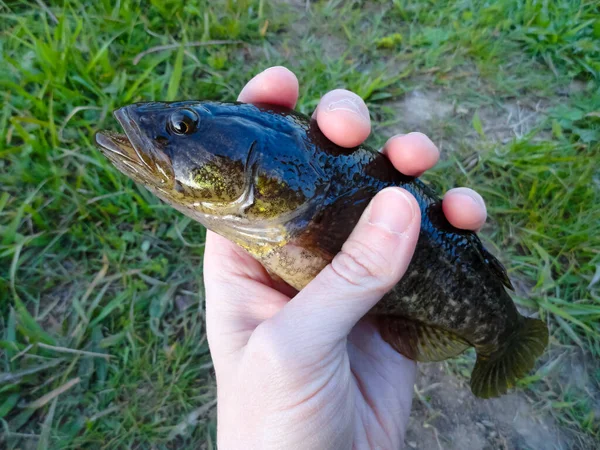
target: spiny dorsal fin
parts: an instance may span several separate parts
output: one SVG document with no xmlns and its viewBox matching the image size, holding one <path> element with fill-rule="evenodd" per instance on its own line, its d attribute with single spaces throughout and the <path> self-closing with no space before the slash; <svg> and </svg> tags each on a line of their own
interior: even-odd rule
<svg viewBox="0 0 600 450">
<path fill-rule="evenodd" d="M 515 290 L 508 276 L 505 268 L 500 261 L 484 248 L 484 259 L 487 264 L 489 269 L 497 276 L 508 289 Z"/>
<path fill-rule="evenodd" d="M 482 242 L 476 234 L 472 234 L 472 243 L 479 249 L 480 255 L 487 267 L 503 284 L 507 288 L 514 291 L 514 288 L 508 276 L 505 268 L 501 262 L 484 247 Z"/>
<path fill-rule="evenodd" d="M 377 316 L 378 327 L 382 337 L 388 343 L 398 352 L 411 359 L 422 362 L 441 361 L 458 355 L 465 351 L 470 345 L 468 342 L 451 332 L 435 326 L 397 316 L 383 316 Z"/>
</svg>

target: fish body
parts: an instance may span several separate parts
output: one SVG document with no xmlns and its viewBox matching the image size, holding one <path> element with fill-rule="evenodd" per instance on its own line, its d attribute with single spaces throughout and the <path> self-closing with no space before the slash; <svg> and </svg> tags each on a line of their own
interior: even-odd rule
<svg viewBox="0 0 600 450">
<path fill-rule="evenodd" d="M 125 135 L 108 132 L 97 133 L 97 145 L 119 170 L 183 213 L 246 249 L 270 271 L 298 289 L 302 289 L 326 266 L 339 251 L 371 199 L 385 187 L 398 186 L 408 190 L 416 199 L 421 209 L 421 231 L 413 258 L 404 277 L 370 312 L 376 321 L 383 338 L 395 349 L 409 358 L 420 361 L 437 361 L 458 355 L 471 346 L 476 348 L 477 361 L 470 381 L 474 395 L 485 398 L 503 394 L 530 370 L 548 343 L 547 326 L 541 321 L 524 317 L 518 312 L 506 289 L 512 287 L 504 268 L 483 246 L 476 234 L 453 227 L 445 218 L 438 196 L 419 179 L 400 174 L 384 155 L 365 145 L 349 149 L 337 146 L 325 137 L 314 121 L 290 109 L 269 105 L 188 101 L 184 102 L 135 104 L 116 110 L 115 116 L 125 130 Z"/>
</svg>

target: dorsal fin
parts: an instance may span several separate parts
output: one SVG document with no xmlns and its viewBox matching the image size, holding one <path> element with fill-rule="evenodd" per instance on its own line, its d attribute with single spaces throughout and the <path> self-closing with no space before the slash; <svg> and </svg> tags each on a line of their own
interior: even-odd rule
<svg viewBox="0 0 600 450">
<path fill-rule="evenodd" d="M 427 217 L 435 228 L 445 232 L 464 237 L 472 246 L 476 254 L 492 274 L 501 281 L 503 285 L 509 289 L 514 290 L 513 286 L 504 267 L 490 252 L 486 250 L 483 244 L 475 232 L 456 228 L 446 218 L 442 208 L 442 201 L 436 201 L 429 206 L 427 213 Z M 427 193 L 426 189 L 418 185 Z"/>
<path fill-rule="evenodd" d="M 477 235 L 473 233 L 472 236 L 472 241 L 474 245 L 478 248 L 481 257 L 486 266 L 503 284 L 507 288 L 514 291 L 514 287 L 511 282 L 508 276 L 505 268 L 500 261 L 487 250 Z"/>
<path fill-rule="evenodd" d="M 484 259 L 487 264 L 489 269 L 501 280 L 505 287 L 509 289 L 514 291 L 514 287 L 511 282 L 509 278 L 506 270 L 502 263 L 488 251 L 484 247 L 483 251 Z"/>
</svg>

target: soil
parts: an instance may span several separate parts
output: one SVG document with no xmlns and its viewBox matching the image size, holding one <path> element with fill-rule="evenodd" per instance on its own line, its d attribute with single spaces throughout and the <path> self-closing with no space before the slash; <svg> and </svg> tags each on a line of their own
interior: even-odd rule
<svg viewBox="0 0 600 450">
<path fill-rule="evenodd" d="M 574 448 L 563 435 L 551 417 L 538 414 L 525 395 L 519 392 L 488 400 L 477 399 L 470 391 L 469 386 L 464 382 L 446 372 L 442 363 L 419 364 L 419 373 L 405 445 L 406 449 L 447 450 L 490 450 L 494 449 L 511 450 L 561 450 Z"/>
</svg>

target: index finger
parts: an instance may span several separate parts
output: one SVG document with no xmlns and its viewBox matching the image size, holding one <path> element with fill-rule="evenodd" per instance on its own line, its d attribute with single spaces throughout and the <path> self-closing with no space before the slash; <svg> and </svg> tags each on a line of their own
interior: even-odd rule
<svg viewBox="0 0 600 450">
<path fill-rule="evenodd" d="M 247 83 L 238 96 L 238 101 L 246 103 L 265 103 L 294 108 L 298 99 L 299 87 L 298 79 L 293 72 L 286 68 L 281 66 L 276 66 L 267 69 L 254 77 Z"/>
</svg>

